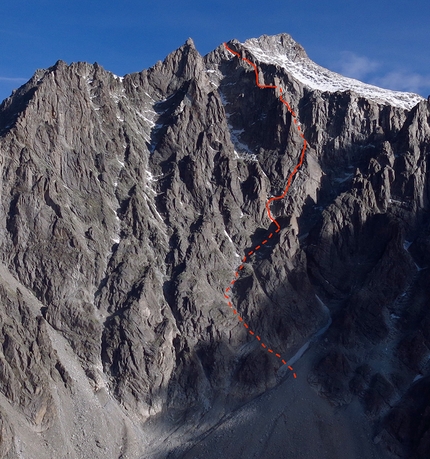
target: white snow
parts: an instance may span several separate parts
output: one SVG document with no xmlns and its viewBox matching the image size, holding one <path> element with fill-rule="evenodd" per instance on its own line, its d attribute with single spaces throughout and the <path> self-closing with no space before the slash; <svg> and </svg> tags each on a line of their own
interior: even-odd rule
<svg viewBox="0 0 430 459">
<path fill-rule="evenodd" d="M 232 245 L 234 246 L 234 244 L 230 236 L 226 230 L 224 228 L 224 233 L 227 238 Z M 236 252 L 234 253 L 235 257 L 240 258 L 242 257 Z"/>
<path fill-rule="evenodd" d="M 259 61 L 268 64 L 274 64 L 283 68 L 297 80 L 311 89 L 319 90 L 323 92 L 352 91 L 359 95 L 378 102 L 395 106 L 409 110 L 424 98 L 416 94 L 383 89 L 351 78 L 345 77 L 322 67 L 312 61 L 306 56 L 298 54 L 294 57 L 293 53 L 282 46 L 274 43 L 268 44 L 258 38 L 246 40 L 243 46 Z"/>
<path fill-rule="evenodd" d="M 155 177 L 149 170 L 145 170 L 145 171 L 147 182 L 145 185 L 145 188 L 154 195 L 157 195 L 157 193 L 151 186 L 151 182 L 157 182 L 159 176 Z"/>
<path fill-rule="evenodd" d="M 300 359 L 308 348 L 309 348 L 310 342 L 311 341 L 308 341 L 299 349 L 293 357 L 288 360 L 288 365 L 292 365 Z"/>
<path fill-rule="evenodd" d="M 237 136 L 238 135 L 242 134 L 244 131 L 244 129 L 236 130 L 233 129 L 231 132 L 235 135 Z"/>
<path fill-rule="evenodd" d="M 159 101 L 155 104 L 158 105 L 167 101 L 174 97 L 176 94 L 176 92 L 173 92 L 172 94 L 167 97 L 163 99 L 157 100 Z M 161 97 L 160 95 L 159 97 Z"/>
<path fill-rule="evenodd" d="M 161 222 L 165 222 L 164 221 L 162 217 L 155 207 L 152 208 L 152 209 L 157 216 Z"/>
<path fill-rule="evenodd" d="M 234 151 L 236 159 L 243 159 L 249 161 L 254 162 L 258 161 L 256 156 L 247 145 L 240 141 L 238 136 L 245 131 L 243 130 L 236 130 L 229 124 L 228 124 L 231 140 L 235 148 Z"/>
<path fill-rule="evenodd" d="M 345 182 L 354 176 L 354 174 L 352 173 L 344 173 L 341 177 L 335 178 L 334 179 L 335 182 L 338 183 L 343 183 Z"/>
<path fill-rule="evenodd" d="M 256 154 L 245 144 L 239 140 L 239 136 L 244 132 L 244 129 L 239 130 L 235 129 L 228 123 L 231 140 L 235 148 L 234 151 L 235 159 L 242 159 L 246 161 L 257 162 L 258 160 Z M 224 107 L 228 106 L 228 102 L 223 94 L 219 92 L 220 99 Z M 227 119 L 232 115 L 225 111 Z"/>
<path fill-rule="evenodd" d="M 183 100 L 182 100 L 177 108 L 175 109 L 174 114 L 176 116 L 183 112 L 185 107 L 185 104 Z"/>
<path fill-rule="evenodd" d="M 115 104 L 118 104 L 121 98 L 125 98 L 126 97 L 124 93 L 125 93 L 125 89 L 123 88 L 122 87 L 118 93 L 118 91 L 112 92 L 110 92 L 110 95 L 113 100 L 114 100 Z"/>
<path fill-rule="evenodd" d="M 288 365 L 292 365 L 300 359 L 312 343 L 317 340 L 320 336 L 324 334 L 330 326 L 332 322 L 332 318 L 331 317 L 329 308 L 325 304 L 318 295 L 314 295 L 323 309 L 327 312 L 328 316 L 328 320 L 325 326 L 323 327 L 317 332 L 304 344 L 300 348 L 293 357 L 288 360 Z"/>
<path fill-rule="evenodd" d="M 145 188 L 147 191 L 148 192 L 154 194 L 152 195 L 157 195 L 157 193 L 150 185 L 146 184 L 145 187 Z"/>
<path fill-rule="evenodd" d="M 224 233 L 227 238 L 232 245 L 234 245 L 232 240 L 230 236 L 227 232 L 228 231 L 224 230 Z"/>
<path fill-rule="evenodd" d="M 205 72 L 207 74 L 210 84 L 212 84 L 215 88 L 219 88 L 220 81 L 222 80 L 223 76 L 219 70 L 217 69 L 206 69 Z"/>
<path fill-rule="evenodd" d="M 157 114 L 156 113 L 154 110 L 145 110 L 142 112 L 136 111 L 136 114 L 141 118 L 148 123 L 149 127 L 151 128 L 155 127 L 154 119 Z M 149 114 L 149 117 L 145 115 L 145 114 Z"/>
<path fill-rule="evenodd" d="M 326 325 L 322 328 L 313 336 L 312 340 L 316 339 L 317 338 L 326 332 L 330 326 L 332 322 L 331 314 L 329 309 L 319 296 L 315 294 L 315 296 L 317 300 L 325 312 L 327 313 L 328 317 L 328 321 Z"/>
<path fill-rule="evenodd" d="M 220 91 L 219 92 L 219 96 L 222 103 L 224 107 L 229 104 L 224 94 Z M 227 117 L 229 116 L 231 116 L 226 113 Z"/>
<path fill-rule="evenodd" d="M 388 199 L 389 203 L 393 203 L 402 205 L 405 204 L 403 201 L 401 201 L 393 199 L 389 199 L 389 201 Z"/>
<path fill-rule="evenodd" d="M 155 99 L 151 96 L 150 95 L 148 92 L 144 91 L 144 94 L 152 100 L 155 101 Z"/>
<path fill-rule="evenodd" d="M 111 207 L 110 208 L 115 215 L 115 219 L 118 221 L 121 221 L 118 215 L 118 214 L 117 210 Z M 119 237 L 119 233 L 118 235 L 115 235 L 115 238 Z M 119 231 L 119 228 L 116 230 Z"/>
<path fill-rule="evenodd" d="M 154 182 L 158 181 L 158 178 L 154 177 L 154 176 L 149 170 L 145 170 L 146 176 L 147 176 L 147 180 L 152 182 L 156 181 Z"/>
<path fill-rule="evenodd" d="M 407 251 L 411 245 L 413 243 L 410 241 L 405 240 L 403 244 L 404 251 L 405 250 Z"/>
</svg>

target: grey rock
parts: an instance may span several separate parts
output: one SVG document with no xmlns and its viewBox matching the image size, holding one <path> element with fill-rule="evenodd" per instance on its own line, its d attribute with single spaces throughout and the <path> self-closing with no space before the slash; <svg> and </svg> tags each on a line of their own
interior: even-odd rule
<svg viewBox="0 0 430 459">
<path fill-rule="evenodd" d="M 256 88 L 254 69 L 221 46 L 202 58 L 190 40 L 150 69 L 119 78 L 97 64 L 57 62 L 53 67 L 41 71 L 0 105 L 1 216 L 0 221 L 0 280 L 2 352 L 0 359 L 2 457 L 60 457 L 191 457 L 198 445 L 209 459 L 218 455 L 209 445 L 220 432 L 220 451 L 233 440 L 222 433 L 233 413 L 247 425 L 246 409 L 265 410 L 260 397 L 278 397 L 284 384 L 296 384 L 290 373 L 279 371 L 279 360 L 263 350 L 226 306 L 224 292 L 245 255 L 276 229 L 267 218 L 265 203 L 270 196 L 281 194 L 304 144 L 291 116 L 276 91 Z M 308 351 L 298 360 L 298 386 L 322 411 L 328 423 L 336 418 L 336 406 L 350 409 L 364 431 L 379 431 L 365 444 L 370 457 L 385 457 L 390 448 L 402 457 L 424 457 L 429 451 L 424 423 L 418 427 L 423 437 L 400 432 L 396 426 L 419 412 L 415 376 L 422 375 L 419 386 L 428 392 L 430 335 L 428 330 L 429 202 L 430 116 L 428 102 L 416 95 L 386 92 L 351 83 L 351 89 L 325 90 L 312 87 L 279 63 L 279 55 L 321 78 L 343 79 L 314 65 L 291 36 L 283 35 L 227 44 L 257 64 L 261 81 L 283 87 L 285 97 L 296 111 L 308 144 L 305 161 L 286 198 L 273 204 L 271 210 L 283 228 L 246 264 L 232 290 L 235 307 L 258 335 L 289 360 L 309 341 Z M 291 426 L 278 427 L 274 420 L 264 448 L 252 447 L 262 459 L 265 450 L 283 457 L 278 441 Z M 297 417 L 317 433 L 317 418 L 297 407 Z M 329 447 L 322 436 L 326 458 L 341 457 L 342 445 Z M 239 425 L 231 430 L 240 457 Z M 300 442 L 288 453 L 301 457 Z"/>
</svg>

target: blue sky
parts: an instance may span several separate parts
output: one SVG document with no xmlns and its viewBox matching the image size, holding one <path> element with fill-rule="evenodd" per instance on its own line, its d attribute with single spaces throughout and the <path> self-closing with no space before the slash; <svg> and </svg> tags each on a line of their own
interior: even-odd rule
<svg viewBox="0 0 430 459">
<path fill-rule="evenodd" d="M 270 2 L 249 0 L 176 1 L 158 0 L 120 0 L 116 2 L 93 0 L 14 0 L 3 3 L 1 8 L 0 43 L 0 101 L 9 95 L 11 91 L 28 80 L 37 68 L 48 68 L 60 58 L 68 63 L 75 61 L 97 62 L 107 69 L 119 75 L 138 71 L 149 67 L 185 42 L 188 37 L 192 37 L 200 53 L 205 54 L 223 42 L 233 38 L 241 40 L 266 34 L 288 33 L 304 47 L 311 59 L 330 69 L 386 88 L 416 92 L 426 97 L 430 94 L 430 0 L 359 0 L 310 1 L 270 0 Z"/>
</svg>

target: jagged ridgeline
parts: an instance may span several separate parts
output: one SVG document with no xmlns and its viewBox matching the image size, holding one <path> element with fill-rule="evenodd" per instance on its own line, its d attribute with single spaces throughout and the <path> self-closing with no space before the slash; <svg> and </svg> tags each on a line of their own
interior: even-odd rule
<svg viewBox="0 0 430 459">
<path fill-rule="evenodd" d="M 308 144 L 305 161 L 286 197 L 270 208 L 282 228 L 243 269 L 231 296 L 236 308 L 266 342 L 295 364 L 296 380 L 250 336 L 226 307 L 223 292 L 244 254 L 271 229 L 264 203 L 284 190 L 286 178 L 296 164 L 304 142 L 276 91 L 256 87 L 254 69 L 221 46 L 202 58 L 191 40 L 149 69 L 119 78 L 97 64 L 57 62 L 52 68 L 41 70 L 0 105 L 1 214 L 0 219 L 0 458 L 84 458 L 147 459 L 284 458 L 329 459 L 388 458 L 427 459 L 430 455 L 430 334 L 429 103 L 419 95 L 385 90 L 343 77 L 316 65 L 288 34 L 227 44 L 257 65 L 262 83 L 278 85 L 295 111 Z"/>
</svg>

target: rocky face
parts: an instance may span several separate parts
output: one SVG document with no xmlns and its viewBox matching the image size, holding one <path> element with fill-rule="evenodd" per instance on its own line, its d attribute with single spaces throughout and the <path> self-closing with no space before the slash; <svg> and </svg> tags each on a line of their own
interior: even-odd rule
<svg viewBox="0 0 430 459">
<path fill-rule="evenodd" d="M 294 385 L 305 395 L 296 412 L 311 433 L 335 421 L 339 410 L 347 410 L 364 430 L 368 457 L 426 458 L 430 455 L 429 400 L 430 313 L 428 292 L 430 253 L 429 186 L 430 104 L 418 96 L 381 90 L 335 75 L 311 62 L 300 46 L 286 34 L 239 43 L 233 39 L 229 46 L 258 65 L 261 83 L 278 85 L 297 114 L 308 144 L 305 162 L 285 199 L 272 204 L 272 212 L 283 228 L 243 269 L 231 295 L 237 310 L 270 345 L 297 366 L 298 380 L 293 380 L 230 313 L 223 294 L 243 256 L 271 231 L 265 207 L 268 197 L 282 193 L 288 175 L 296 164 L 303 142 L 288 111 L 274 91 L 256 87 L 254 69 L 221 46 L 203 58 L 190 41 L 148 70 L 119 78 L 95 64 L 58 62 L 48 70 L 40 70 L 0 106 L 1 215 L 0 222 L 0 336 L 0 457 L 187 458 L 202 454 L 213 459 L 234 439 L 233 457 L 242 457 L 249 445 L 255 457 L 288 457 L 278 437 L 288 437 L 289 425 L 269 416 L 263 444 L 253 444 L 249 410 L 264 411 L 271 397 L 283 397 L 281 388 Z M 307 452 L 302 441 L 287 453 L 310 458 L 364 457 L 329 439 L 336 436 L 330 430 L 321 437 L 323 448 Z M 321 419 L 301 412 L 305 405 L 321 407 Z M 210 446 L 216 434 L 218 448 Z"/>
</svg>

